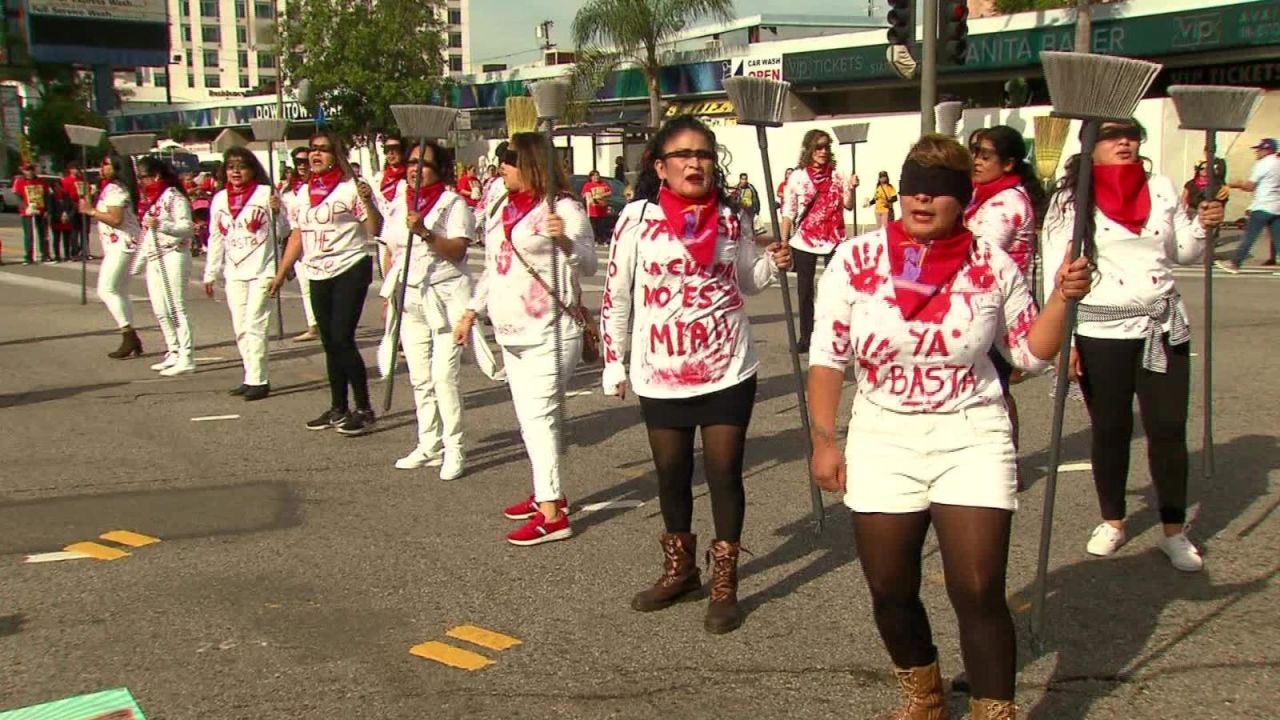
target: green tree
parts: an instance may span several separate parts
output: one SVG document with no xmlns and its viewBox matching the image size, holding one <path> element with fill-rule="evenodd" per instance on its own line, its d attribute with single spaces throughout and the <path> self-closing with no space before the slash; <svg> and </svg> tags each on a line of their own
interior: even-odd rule
<svg viewBox="0 0 1280 720">
<path fill-rule="evenodd" d="M 190 127 L 183 123 L 173 123 L 165 127 L 161 133 L 161 137 L 166 138 L 174 142 L 181 143 L 186 141 L 190 132 Z"/>
<path fill-rule="evenodd" d="M 637 67 L 645 77 L 649 93 L 650 123 L 655 126 L 661 122 L 662 114 L 659 75 L 664 63 L 662 44 L 695 22 L 706 19 L 723 22 L 731 21 L 735 16 L 733 0 L 590 0 L 576 12 L 571 32 L 579 56 L 571 77 L 577 100 L 585 101 L 593 97 L 611 73 L 624 65 Z"/>
<path fill-rule="evenodd" d="M 64 126 L 68 124 L 105 127 L 105 118 L 90 109 L 91 83 L 69 65 L 36 65 L 31 81 L 35 91 L 35 97 L 26 112 L 28 140 L 37 155 L 47 156 L 58 166 L 72 159 L 80 159 L 80 148 L 70 143 Z"/>
</svg>

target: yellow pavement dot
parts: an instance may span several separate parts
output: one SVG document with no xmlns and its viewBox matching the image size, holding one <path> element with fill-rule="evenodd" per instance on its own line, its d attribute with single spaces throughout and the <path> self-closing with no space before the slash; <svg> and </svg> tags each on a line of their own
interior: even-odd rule
<svg viewBox="0 0 1280 720">
<path fill-rule="evenodd" d="M 446 633 L 447 636 L 481 646 L 492 650 L 501 651 L 522 644 L 522 640 L 472 625 L 464 625 L 449 629 Z"/>
<path fill-rule="evenodd" d="M 1032 605 L 1031 601 L 1025 598 L 1019 593 L 1014 592 L 1008 596 L 1008 605 L 1016 612 L 1023 612 L 1029 609 Z"/>
<path fill-rule="evenodd" d="M 62 549 L 66 552 L 78 552 L 98 560 L 114 560 L 129 556 L 129 552 L 115 548 L 110 547 L 93 542 L 79 542 L 67 546 Z"/>
<path fill-rule="evenodd" d="M 159 538 L 144 535 L 126 530 L 115 530 L 99 535 L 100 539 L 136 548 L 160 542 Z"/>
<path fill-rule="evenodd" d="M 437 641 L 429 641 L 410 648 L 411 654 L 452 667 L 469 671 L 479 670 L 495 662 L 484 656 Z"/>
</svg>

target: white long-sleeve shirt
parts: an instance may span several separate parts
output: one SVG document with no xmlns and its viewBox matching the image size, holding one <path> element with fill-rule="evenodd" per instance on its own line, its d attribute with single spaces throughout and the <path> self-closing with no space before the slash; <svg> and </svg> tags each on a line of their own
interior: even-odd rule
<svg viewBox="0 0 1280 720">
<path fill-rule="evenodd" d="M 1170 179 L 1153 175 L 1148 181 L 1151 203 L 1151 213 L 1144 229 L 1138 235 L 1095 210 L 1096 271 L 1090 292 L 1081 302 L 1088 305 L 1107 306 L 1151 306 L 1176 289 L 1172 270 L 1175 264 L 1187 264 L 1202 256 L 1207 235 L 1196 218 L 1189 218 L 1181 205 L 1180 195 Z M 1075 215 L 1074 208 L 1064 207 L 1061 194 L 1055 195 L 1046 214 L 1042 237 L 1045 297 L 1052 291 L 1057 268 L 1070 249 Z M 1078 323 L 1076 333 L 1087 337 L 1120 339 L 1140 339 L 1146 336 L 1148 317 L 1136 317 L 1127 319 Z M 1169 332 L 1171 320 L 1162 323 L 1162 331 Z M 1179 311 L 1185 315 L 1185 305 L 1179 300 Z"/>
<path fill-rule="evenodd" d="M 154 259 L 173 252 L 189 250 L 194 231 L 191 203 L 178 189 L 170 187 L 165 190 L 144 215 L 157 221 L 154 228 L 144 230 L 142 244 L 148 259 Z"/>
<path fill-rule="evenodd" d="M 423 218 L 423 227 L 438 237 L 474 239 L 475 221 L 471 210 L 462 198 L 454 192 L 445 189 L 433 208 Z M 414 237 L 409 265 L 408 286 L 415 288 L 435 284 L 468 274 L 464 260 L 457 263 L 451 262 L 438 255 L 422 237 Z M 387 246 L 393 261 L 391 269 L 387 271 L 382 290 L 383 297 L 389 297 L 404 269 L 405 250 L 409 235 L 406 221 L 408 208 L 406 194 L 411 191 L 406 181 L 401 180 L 397 185 L 392 203 L 402 208 L 399 217 L 400 230 L 392 232 L 385 222 L 382 237 Z"/>
<path fill-rule="evenodd" d="M 276 269 L 276 251 L 272 247 L 272 237 L 270 200 L 274 192 L 269 185 L 258 184 L 237 215 L 231 212 L 227 190 L 220 190 L 213 197 L 210 207 L 209 243 L 203 279 L 205 283 L 214 282 L 221 273 L 228 280 L 245 281 L 273 276 Z M 277 238 L 288 238 L 289 226 L 284 213 L 277 213 L 275 233 Z"/>
<path fill-rule="evenodd" d="M 999 191 L 977 208 L 965 222 L 967 228 L 977 237 L 984 239 L 1005 250 L 1014 260 L 1023 274 L 1028 274 L 1035 252 L 1036 230 L 1034 208 L 1030 198 L 1020 185 Z"/>
<path fill-rule="evenodd" d="M 308 187 L 304 184 L 297 192 L 293 203 L 294 213 L 289 221 L 300 233 L 304 253 L 299 264 L 301 273 L 309 280 L 322 280 L 334 278 L 349 269 L 369 254 L 366 248 L 367 234 L 364 223 L 368 215 L 368 209 L 358 193 L 355 179 L 347 179 L 337 184 L 325 199 L 315 206 L 311 205 Z"/>
<path fill-rule="evenodd" d="M 95 207 L 96 211 L 104 214 L 112 208 L 122 208 L 123 213 L 121 226 L 115 228 L 100 220 L 97 222 L 99 238 L 104 252 L 122 252 L 130 255 L 135 251 L 141 239 L 142 231 L 138 218 L 131 205 L 128 191 L 118 183 L 112 181 L 99 192 Z"/>
<path fill-rule="evenodd" d="M 897 413 L 956 412 L 976 407 L 1003 404 L 1003 391 L 988 352 L 994 344 L 1016 367 L 1036 373 L 1050 365 L 1031 354 L 1028 342 L 1029 329 L 1038 312 L 1022 274 L 1007 253 L 987 241 L 977 239 L 969 259 L 914 320 L 905 320 L 896 302 L 886 232 L 882 229 L 851 240 L 838 249 L 817 290 L 815 323 L 810 348 L 810 367 L 826 367 L 842 370 L 853 364 L 860 400 Z"/>
<path fill-rule="evenodd" d="M 514 226 L 511 239 L 507 240 L 502 219 L 504 209 L 500 206 L 486 226 L 484 271 L 476 284 L 469 308 L 473 311 L 486 313 L 492 321 L 498 343 L 505 346 L 536 346 L 554 338 L 555 303 L 545 288 L 530 274 L 515 256 L 513 248 L 518 248 L 521 254 L 549 287 L 554 287 L 552 271 L 552 242 L 544 230 L 549 207 L 543 201 Z M 576 279 L 595 275 L 597 265 L 593 233 L 585 213 L 575 199 L 563 198 L 556 202 L 556 213 L 565 224 L 565 235 L 573 244 L 573 253 L 560 252 L 561 300 L 568 307 L 573 307 L 582 295 Z M 563 337 L 575 337 L 581 332 L 573 320 L 564 314 L 561 322 Z"/>
<path fill-rule="evenodd" d="M 694 262 L 681 241 L 672 235 L 661 206 L 643 200 L 629 203 L 619 216 L 611 246 L 600 318 L 605 367 L 602 378 L 604 394 L 614 394 L 627 377 L 626 358 L 630 345 L 630 381 L 636 395 L 653 398 L 677 398 L 708 394 L 739 384 L 756 374 L 758 367 L 743 296 L 761 293 L 775 277 L 776 269 L 771 257 L 754 252 L 751 229 L 740 213 L 727 206 L 721 206 L 714 263 L 706 268 Z M 636 342 L 627 342 L 632 332 Z"/>
</svg>

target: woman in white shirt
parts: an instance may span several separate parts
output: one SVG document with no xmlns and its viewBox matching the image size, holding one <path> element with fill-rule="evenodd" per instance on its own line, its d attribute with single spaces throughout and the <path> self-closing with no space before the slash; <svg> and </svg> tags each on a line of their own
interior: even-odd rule
<svg viewBox="0 0 1280 720">
<path fill-rule="evenodd" d="M 474 219 L 471 210 L 460 196 L 445 187 L 453 182 L 454 166 L 452 153 L 434 142 L 411 146 L 407 174 L 393 190 L 392 202 L 401 208 L 399 226 L 385 225 L 381 236 L 387 248 L 382 296 L 394 304 L 406 261 L 405 251 L 409 236 L 413 234 L 399 343 L 403 347 L 414 395 L 418 426 L 417 444 L 412 452 L 396 461 L 395 468 L 408 469 L 439 465 L 441 480 L 455 480 L 463 474 L 465 462 L 462 425 L 462 399 L 459 384 L 459 370 L 463 347 L 453 341 L 453 330 L 467 310 L 471 295 L 471 281 L 464 261 L 474 233 Z M 411 198 L 418 173 L 418 157 L 424 152 L 421 186 L 416 199 Z"/>
<path fill-rule="evenodd" d="M 716 540 L 711 546 L 711 592 L 704 627 L 718 635 L 739 628 L 742 618 L 737 603 L 737 568 L 746 503 L 742 472 L 746 436 L 755 401 L 757 365 L 743 295 L 760 293 L 791 260 L 790 249 L 777 242 L 761 257 L 755 251 L 751 227 L 726 196 L 724 171 L 718 164 L 715 134 L 695 118 L 685 115 L 667 122 L 646 147 L 634 201 L 621 212 L 613 238 L 601 312 L 601 329 L 605 367 L 602 379 L 605 393 L 626 397 L 628 334 L 635 333 L 630 352 L 631 385 L 639 399 L 656 468 L 665 532 L 659 537 L 664 557 L 663 574 L 652 587 L 634 596 L 631 607 L 642 612 L 661 610 L 701 588 L 692 523 L 695 432 L 701 427 L 704 469 L 710 493 Z"/>
<path fill-rule="evenodd" d="M 301 259 L 300 272 L 310 283 L 311 302 L 325 352 L 331 399 L 330 408 L 305 426 L 310 430 L 336 429 L 341 435 L 358 436 L 371 432 L 376 419 L 370 402 L 366 368 L 354 339 L 373 274 L 372 261 L 366 243 L 381 230 L 381 217 L 369 185 L 354 178 L 344 145 L 335 134 L 325 131 L 311 136 L 309 154 L 310 175 L 295 204 L 292 232 L 279 269 L 267 290 L 273 296 L 286 281 L 289 270 Z M 349 408 L 349 393 L 354 396 L 355 410 Z"/>
<path fill-rule="evenodd" d="M 876 624 L 893 662 L 906 703 L 895 717 L 947 718 L 946 702 L 928 618 L 920 599 L 921 549 L 932 524 L 942 551 L 947 591 L 958 619 L 962 652 L 973 690 L 973 718 L 1014 718 L 1015 630 L 1006 604 L 1005 581 L 1012 514 L 1016 506 L 1013 445 L 1009 420 L 988 351 L 994 343 L 1018 369 L 1042 371 L 1056 355 L 1063 337 L 1067 300 L 1087 293 L 1091 271 L 1086 259 L 1062 263 L 1040 315 L 1020 271 L 1008 254 L 965 229 L 962 214 L 972 195 L 970 154 L 953 138 L 929 134 L 918 141 L 904 163 L 900 182 L 903 219 L 841 246 L 820 285 L 808 383 L 814 450 L 811 466 L 816 482 L 827 491 L 841 491 L 852 513 L 859 556 L 871 593 Z M 846 369 L 852 365 L 857 386 L 845 449 L 837 441 L 836 420 Z"/>
<path fill-rule="evenodd" d="M 528 522 L 506 536 L 509 542 L 521 547 L 570 538 L 568 504 L 562 489 L 556 423 L 562 409 L 557 405 L 581 356 L 582 336 L 577 309 L 581 301 L 580 277 L 594 275 L 597 263 L 593 235 L 584 211 L 572 194 L 563 166 L 547 167 L 548 141 L 538 133 L 516 133 L 501 160 L 503 178 L 508 192 L 486 229 L 484 272 L 477 282 L 470 308 L 454 330 L 455 341 L 466 343 L 478 311 L 489 316 L 504 357 L 504 366 L 521 432 L 530 460 L 534 494 L 504 510 L 506 518 Z M 549 172 L 555 172 L 555 186 L 565 193 L 555 199 L 553 210 L 547 202 Z M 561 348 L 557 348 L 556 316 L 560 319 Z M 552 296 L 559 273 L 559 297 Z"/>
<path fill-rule="evenodd" d="M 215 194 L 211 202 L 209 244 L 203 280 L 206 296 L 214 298 L 214 285 L 220 274 L 225 278 L 227 301 L 237 345 L 244 368 L 243 382 L 229 393 L 253 402 L 267 397 L 270 391 L 267 368 L 268 350 L 267 336 L 272 307 L 266 290 L 276 270 L 276 253 L 272 245 L 272 236 L 287 237 L 288 225 L 279 209 L 279 198 L 266 180 L 266 172 L 254 154 L 245 148 L 236 147 L 224 152 L 223 165 L 226 176 L 226 187 Z M 276 225 L 274 233 L 271 225 L 274 217 Z"/>
<path fill-rule="evenodd" d="M 146 155 L 136 161 L 139 189 L 137 209 L 143 232 L 139 255 L 135 256 L 135 265 L 145 261 L 148 293 L 152 307 L 165 339 L 167 350 L 163 359 L 150 367 L 166 377 L 195 372 L 193 334 L 186 306 L 185 297 L 191 266 L 191 244 L 194 233 L 191 205 L 174 170 L 164 161 Z"/>
<path fill-rule="evenodd" d="M 1150 470 L 1158 501 L 1163 533 L 1158 545 L 1177 569 L 1193 573 L 1204 565 L 1199 552 L 1184 533 L 1188 472 L 1186 436 L 1190 382 L 1190 329 L 1185 307 L 1174 283 L 1173 265 L 1191 263 L 1201 256 L 1209 230 L 1223 220 L 1222 203 L 1201 203 L 1198 218 L 1191 217 L 1181 205 L 1179 190 L 1169 178 L 1148 175 L 1139 151 L 1146 132 L 1137 123 L 1104 123 L 1093 156 L 1094 207 L 1088 219 L 1084 252 L 1098 267 L 1095 286 L 1081 304 L 1069 369 L 1070 377 L 1079 379 L 1092 423 L 1091 463 L 1103 521 L 1093 531 L 1086 548 L 1089 555 L 1110 556 L 1125 543 L 1126 492 L 1133 422 L 1132 399 L 1137 396 L 1147 439 Z M 1074 192 L 1079 156 L 1069 159 L 1045 217 L 1043 240 L 1045 257 L 1060 256 L 1070 244 L 1077 204 Z"/>
<path fill-rule="evenodd" d="M 96 202 L 93 206 L 87 197 L 81 198 L 80 212 L 97 223 L 102 259 L 97 282 L 97 294 L 112 316 L 122 334 L 121 345 L 107 355 L 115 360 L 143 355 L 143 345 L 133 325 L 131 303 L 128 297 L 129 269 L 141 235 L 141 227 L 134 209 L 133 193 L 129 186 L 127 160 L 112 153 L 103 159 L 100 170 L 101 182 Z"/>
</svg>

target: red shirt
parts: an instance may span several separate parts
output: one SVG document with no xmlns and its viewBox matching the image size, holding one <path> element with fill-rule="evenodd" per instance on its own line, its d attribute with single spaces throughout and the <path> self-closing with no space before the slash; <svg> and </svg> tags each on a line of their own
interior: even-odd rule
<svg viewBox="0 0 1280 720">
<path fill-rule="evenodd" d="M 593 218 L 606 217 L 609 213 L 609 208 L 606 197 L 610 194 L 611 188 L 608 184 L 602 181 L 588 181 L 583 185 L 582 192 L 586 202 L 586 206 L 588 217 Z M 592 197 L 593 191 L 599 189 L 602 191 L 598 201 Z"/>
<path fill-rule="evenodd" d="M 51 189 L 46 181 L 41 178 L 29 179 L 24 176 L 18 178 L 14 181 L 13 188 L 20 198 L 20 212 L 21 216 L 46 215 L 50 200 Z"/>
<path fill-rule="evenodd" d="M 468 206 L 474 209 L 479 205 L 481 198 L 479 193 L 473 191 L 473 188 L 479 188 L 479 181 L 468 174 L 464 174 L 458 179 L 457 186 L 457 192 L 464 200 Z"/>
<path fill-rule="evenodd" d="M 88 197 L 87 188 L 87 182 L 83 176 L 72 175 L 68 174 L 63 176 L 60 181 L 62 189 L 70 198 L 73 204 L 77 206 L 82 198 L 81 185 L 83 185 L 86 192 L 84 196 Z"/>
</svg>

